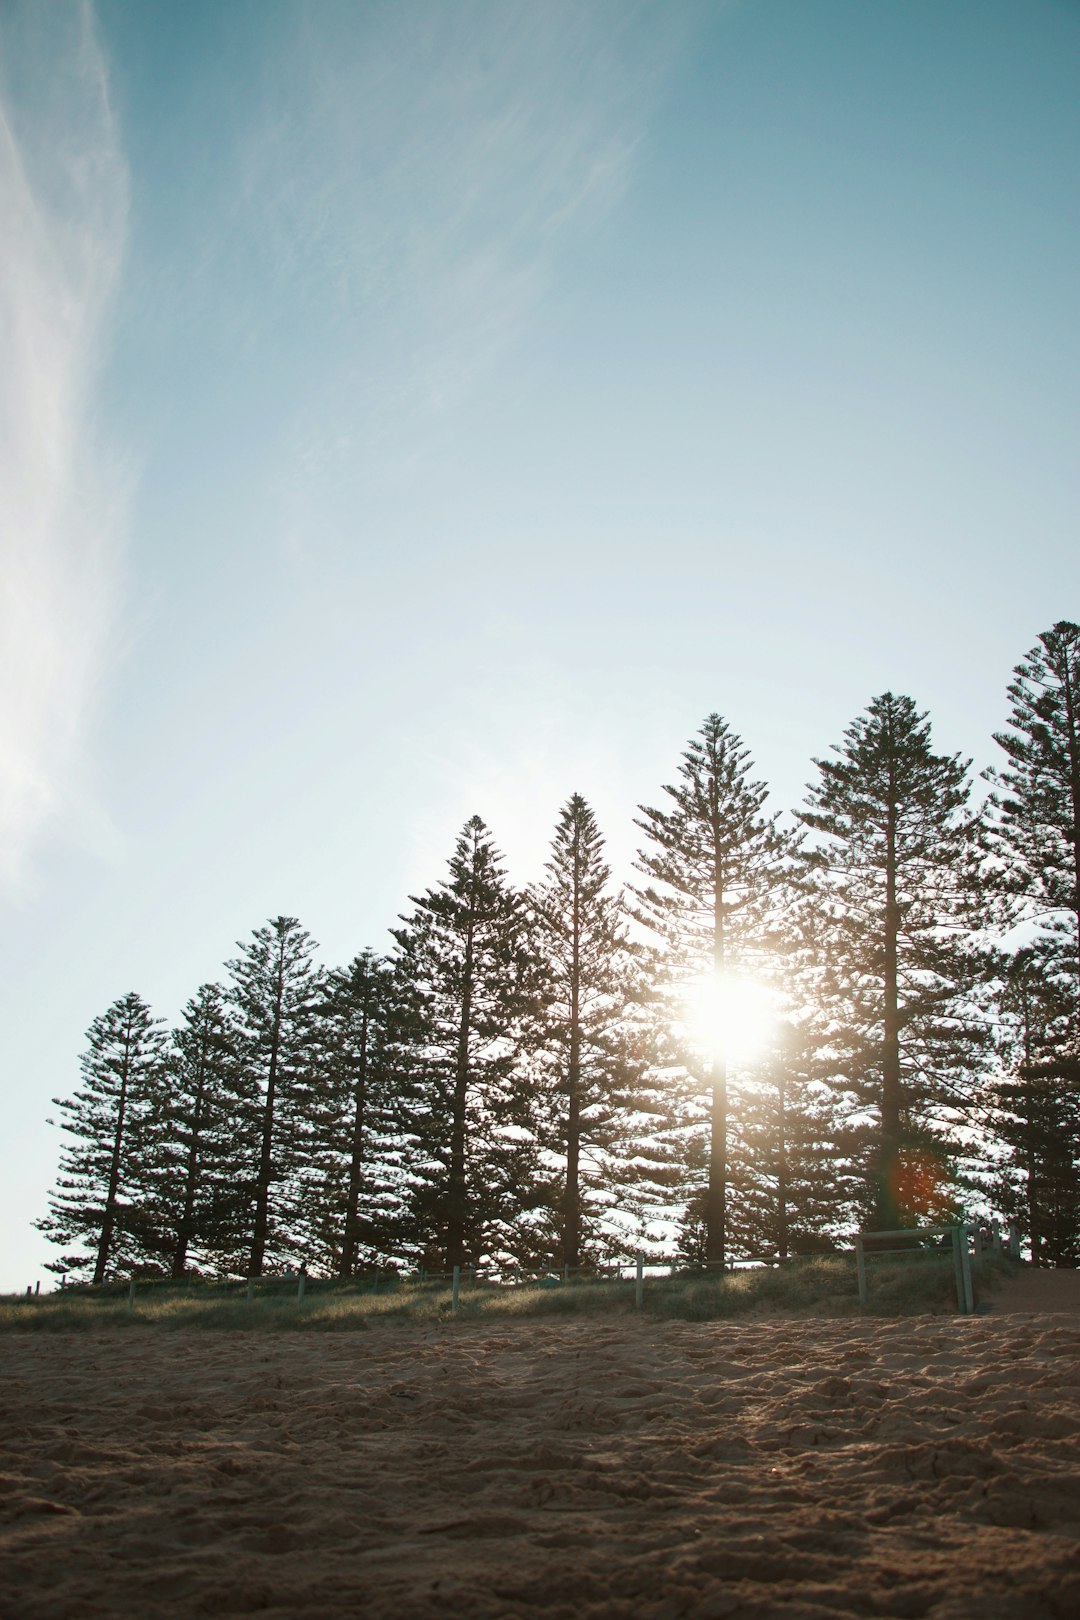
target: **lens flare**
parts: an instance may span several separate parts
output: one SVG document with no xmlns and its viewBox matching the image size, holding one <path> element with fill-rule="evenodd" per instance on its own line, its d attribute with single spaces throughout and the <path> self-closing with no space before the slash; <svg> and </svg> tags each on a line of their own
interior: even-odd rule
<svg viewBox="0 0 1080 1620">
<path fill-rule="evenodd" d="M 939 1157 L 928 1151 L 909 1151 L 901 1155 L 890 1178 L 890 1189 L 896 1204 L 905 1218 L 915 1217 L 921 1220 L 949 1220 L 955 1218 L 954 1188 L 948 1166 Z"/>
</svg>

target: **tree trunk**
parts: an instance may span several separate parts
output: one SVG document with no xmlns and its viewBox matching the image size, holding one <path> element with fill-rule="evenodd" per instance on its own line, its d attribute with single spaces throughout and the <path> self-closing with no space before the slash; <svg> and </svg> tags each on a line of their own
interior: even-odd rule
<svg viewBox="0 0 1080 1620">
<path fill-rule="evenodd" d="M 563 1251 L 564 1264 L 572 1271 L 580 1266 L 581 1228 L 580 1189 L 580 1100 L 574 1076 L 575 1059 L 571 1056 L 571 1088 L 568 1105 L 568 1128 L 565 1217 Z"/>
<path fill-rule="evenodd" d="M 781 1056 L 778 1074 L 778 1159 L 777 1182 L 778 1234 L 778 1258 L 782 1263 L 788 1259 L 788 1176 L 786 1130 L 786 1074 L 783 1066 L 787 1056 Z"/>
<path fill-rule="evenodd" d="M 710 1149 L 706 1213 L 705 1256 L 707 1266 L 722 1269 L 726 1263 L 727 1154 L 728 1106 L 726 1053 L 718 1051 L 712 1054 L 711 1071 Z M 721 851 L 718 802 L 712 804 L 714 871 L 713 914 L 713 968 L 716 986 L 720 986 L 726 963 L 723 856 Z M 715 779 L 711 785 L 714 802 L 716 800 Z"/>
<path fill-rule="evenodd" d="M 365 1004 L 362 1017 L 360 1055 L 360 1068 L 355 1089 L 355 1101 L 351 1147 L 350 1172 L 339 1275 L 344 1279 L 350 1277 L 355 1269 L 358 1243 L 358 1213 L 363 1164 L 363 1137 L 367 1084 L 367 1056 L 369 1025 L 369 1007 Z"/>
<path fill-rule="evenodd" d="M 580 1264 L 581 1222 L 580 1172 L 581 1099 L 580 1094 L 581 1031 L 580 1026 L 580 985 L 581 975 L 580 952 L 580 832 L 575 838 L 574 859 L 574 896 L 570 998 L 570 1039 L 567 1080 L 568 1094 L 567 1117 L 567 1153 L 563 1253 L 564 1265 L 574 1271 Z"/>
<path fill-rule="evenodd" d="M 123 1145 L 132 1038 L 130 1014 L 126 1031 L 117 1116 L 106 1196 L 93 1280 L 95 1285 L 100 1285 L 105 1279 L 116 1221 L 116 1207 L 121 1156 Z"/>
<path fill-rule="evenodd" d="M 447 1243 L 446 1264 L 448 1269 L 465 1264 L 465 1242 L 467 1215 L 466 1155 L 469 1072 L 469 1049 L 474 963 L 473 925 L 471 921 L 467 933 L 455 1078 L 451 1140 L 451 1156 L 447 1203 Z"/>
<path fill-rule="evenodd" d="M 1032 1117 L 1033 1105 L 1030 1096 L 1031 1088 L 1030 1084 L 1027 1088 L 1029 1099 L 1028 1131 L 1027 1196 L 1029 1233 L 1032 1265 L 1039 1266 L 1043 1263 L 1043 1250 L 1041 1229 L 1042 1223 L 1039 1205 L 1040 1189 L 1038 1181 L 1035 1139 L 1036 1133 Z"/>
<path fill-rule="evenodd" d="M 208 1033 L 204 1023 L 203 1039 L 200 1049 L 196 1096 L 192 1124 L 192 1134 L 185 1180 L 185 1196 L 183 1212 L 179 1224 L 171 1274 L 174 1281 L 182 1279 L 185 1273 L 188 1248 L 193 1227 L 195 1198 L 198 1179 L 202 1116 L 206 1081 L 206 1052 Z"/>
<path fill-rule="evenodd" d="M 248 1270 L 251 1277 L 259 1277 L 263 1274 L 265 1251 L 268 1237 L 269 1193 L 272 1176 L 272 1157 L 274 1130 L 274 1120 L 278 1075 L 282 1014 L 284 964 L 283 947 L 279 949 L 278 972 L 266 1095 L 263 1112 L 263 1124 L 257 1190 L 257 1199 L 252 1246 Z"/>
<path fill-rule="evenodd" d="M 1078 966 L 1075 1012 L 1080 1028 L 1080 717 L 1077 713 L 1077 693 L 1070 678 L 1070 664 L 1066 655 L 1063 680 L 1069 747 L 1069 765 L 1072 829 L 1073 869 L 1073 904 Z"/>
<path fill-rule="evenodd" d="M 902 1106 L 898 990 L 898 956 L 899 910 L 897 896 L 897 857 L 896 842 L 897 808 L 894 788 L 890 779 L 886 855 L 886 892 L 883 945 L 883 1027 L 880 1155 L 878 1197 L 878 1221 L 882 1229 L 894 1229 L 900 1222 L 898 1178 L 901 1138 L 901 1110 Z"/>
<path fill-rule="evenodd" d="M 1037 1143 L 1035 1082 L 1031 1074 L 1026 1072 L 1024 1082 L 1024 1121 L 1026 1128 L 1027 1211 L 1032 1265 L 1039 1266 L 1042 1260 L 1041 1222 L 1038 1199 L 1040 1194 L 1037 1171 Z M 1026 989 L 1023 993 L 1023 1019 L 1024 1071 L 1029 1070 L 1033 1058 L 1030 1002 Z"/>
</svg>

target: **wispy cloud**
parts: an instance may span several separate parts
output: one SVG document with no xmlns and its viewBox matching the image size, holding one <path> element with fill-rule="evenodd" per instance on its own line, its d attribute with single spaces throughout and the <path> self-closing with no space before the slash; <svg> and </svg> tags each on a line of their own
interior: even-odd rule
<svg viewBox="0 0 1080 1620">
<path fill-rule="evenodd" d="M 82 792 L 87 732 L 105 668 L 116 606 L 125 478 L 94 441 L 92 388 L 105 320 L 120 271 L 127 209 L 127 173 L 108 93 L 108 77 L 91 6 L 23 1 L 0 9 L 0 209 L 5 239 L 0 269 L 0 879 L 8 887 L 25 877 L 28 859 L 46 824 L 69 813 Z"/>
<path fill-rule="evenodd" d="M 553 284 L 563 252 L 616 206 L 629 184 L 657 100 L 694 8 L 602 0 L 583 7 L 577 0 L 419 1 L 411 6 L 305 8 L 286 49 L 276 40 L 264 83 L 263 104 L 240 153 L 236 237 L 260 244 L 260 272 L 277 280 L 281 309 L 341 337 L 331 365 L 320 368 L 317 387 L 295 401 L 293 440 L 296 478 L 310 495 L 333 486 L 336 473 L 404 471 L 432 434 L 473 398 L 509 352 Z"/>
</svg>

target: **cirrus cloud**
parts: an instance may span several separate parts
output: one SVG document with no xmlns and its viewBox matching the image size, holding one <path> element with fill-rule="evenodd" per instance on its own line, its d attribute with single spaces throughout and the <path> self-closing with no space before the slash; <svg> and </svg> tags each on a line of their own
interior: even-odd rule
<svg viewBox="0 0 1080 1620">
<path fill-rule="evenodd" d="M 27 0 L 0 13 L 0 215 L 5 221 L 6 244 L 0 268 L 0 881 L 10 886 L 24 878 L 30 855 L 47 824 L 71 815 L 82 794 L 87 734 L 109 656 L 116 616 L 126 477 L 95 440 L 92 393 L 108 311 L 120 276 L 127 216 L 127 169 L 109 96 L 108 75 L 91 5 L 31 4 Z"/>
</svg>

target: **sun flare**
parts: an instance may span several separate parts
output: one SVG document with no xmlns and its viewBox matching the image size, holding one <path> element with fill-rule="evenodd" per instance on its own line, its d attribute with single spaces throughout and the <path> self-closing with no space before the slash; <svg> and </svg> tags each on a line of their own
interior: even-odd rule
<svg viewBox="0 0 1080 1620">
<path fill-rule="evenodd" d="M 748 976 L 722 973 L 706 975 L 687 986 L 684 995 L 684 1026 L 691 1040 L 711 1057 L 736 1064 L 749 1064 L 761 1058 L 775 1040 L 779 1017 L 779 1007 L 775 993 L 763 983 Z"/>
</svg>

